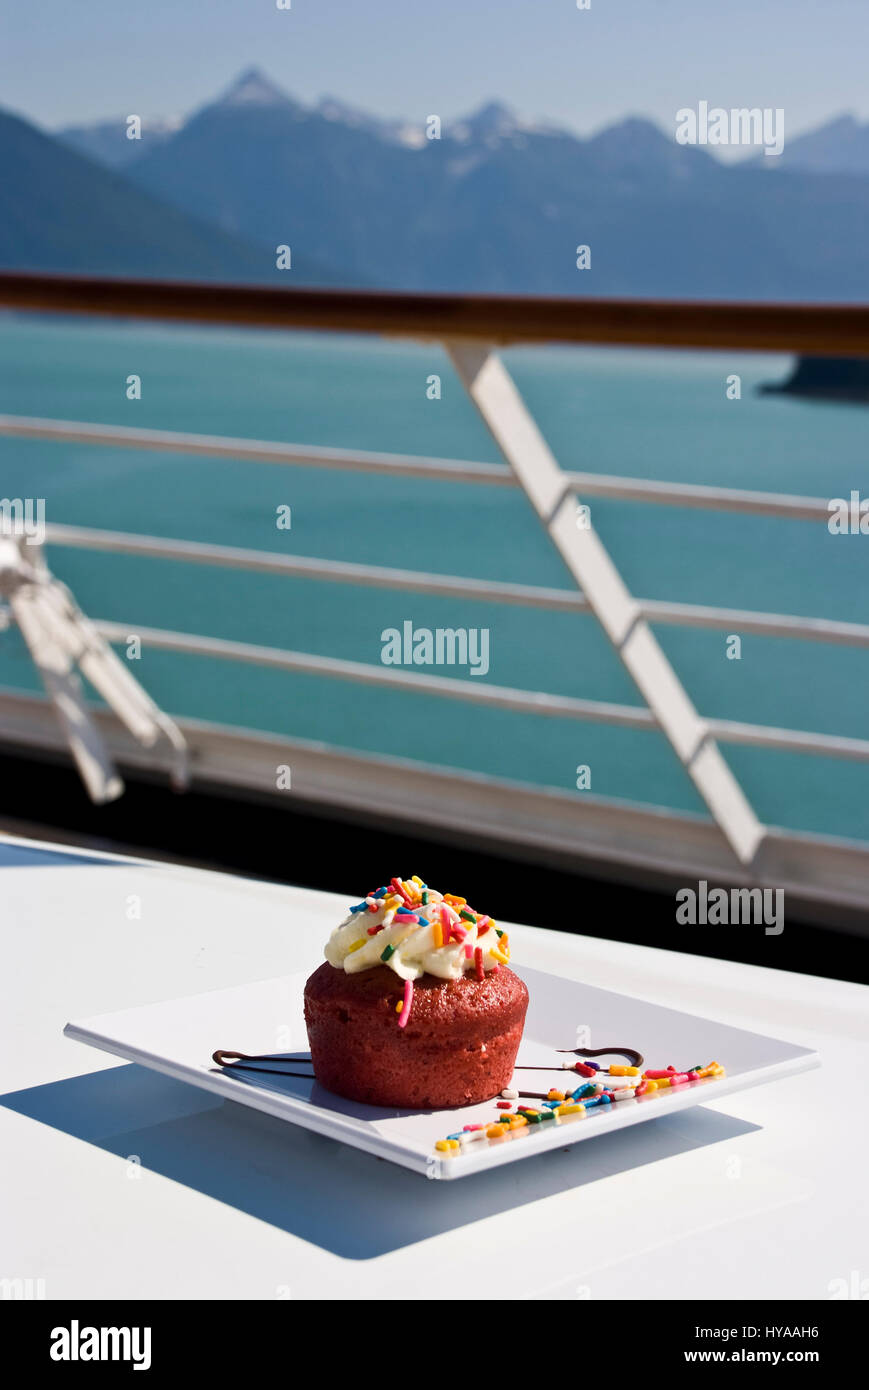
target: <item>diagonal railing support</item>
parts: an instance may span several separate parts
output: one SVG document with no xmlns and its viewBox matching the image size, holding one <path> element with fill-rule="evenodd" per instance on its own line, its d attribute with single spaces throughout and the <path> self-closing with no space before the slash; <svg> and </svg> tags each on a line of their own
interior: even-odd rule
<svg viewBox="0 0 869 1390">
<path fill-rule="evenodd" d="M 445 344 L 458 375 L 596 617 L 740 862 L 747 865 L 753 861 L 766 833 L 720 751 L 705 720 L 698 714 L 596 531 L 589 524 L 577 525 L 576 498 L 570 478 L 560 467 L 499 356 L 489 345 L 454 342 Z"/>
</svg>

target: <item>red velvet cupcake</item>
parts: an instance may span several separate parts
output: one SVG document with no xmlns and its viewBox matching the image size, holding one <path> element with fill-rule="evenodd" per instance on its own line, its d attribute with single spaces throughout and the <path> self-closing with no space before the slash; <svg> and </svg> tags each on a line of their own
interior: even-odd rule
<svg viewBox="0 0 869 1390">
<path fill-rule="evenodd" d="M 469 1105 L 490 1099 L 510 1084 L 527 1011 L 528 995 L 525 985 L 508 967 L 509 940 L 488 917 L 469 908 L 463 899 L 439 894 L 417 880 L 393 880 L 357 906 L 332 935 L 326 949 L 327 960 L 310 977 L 305 986 L 305 1015 L 314 1073 L 319 1083 L 336 1094 L 371 1105 L 399 1109 L 437 1109 Z"/>
</svg>

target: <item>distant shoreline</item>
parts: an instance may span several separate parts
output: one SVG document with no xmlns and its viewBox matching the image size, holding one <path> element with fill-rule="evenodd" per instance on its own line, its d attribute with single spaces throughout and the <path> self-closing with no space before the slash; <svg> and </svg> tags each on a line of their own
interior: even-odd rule
<svg viewBox="0 0 869 1390">
<path fill-rule="evenodd" d="M 830 401 L 869 404 L 869 358 L 804 357 L 798 358 L 791 374 L 785 381 L 778 383 L 763 383 L 757 388 L 761 394 L 785 394 Z"/>
</svg>

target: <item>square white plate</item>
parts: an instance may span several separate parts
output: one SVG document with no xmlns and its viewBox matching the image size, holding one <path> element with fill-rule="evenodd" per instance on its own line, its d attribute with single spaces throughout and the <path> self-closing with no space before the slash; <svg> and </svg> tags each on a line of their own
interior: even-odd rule
<svg viewBox="0 0 869 1390">
<path fill-rule="evenodd" d="M 588 1139 L 611 1129 L 625 1127 L 724 1097 L 728 1093 L 819 1065 L 817 1053 L 778 1040 L 533 970 L 518 970 L 529 988 L 530 1004 L 518 1063 L 559 1065 L 554 1049 L 574 1047 L 579 1028 L 595 1047 L 626 1045 L 642 1052 L 648 1068 L 688 1068 L 717 1060 L 726 1070 L 726 1077 L 706 1080 L 593 1109 L 582 1115 L 515 1130 L 503 1139 L 477 1141 L 455 1156 L 435 1152 L 434 1143 L 470 1124 L 497 1119 L 495 1103 L 437 1112 L 397 1111 L 366 1106 L 330 1094 L 313 1081 L 270 1073 L 224 1072 L 210 1060 L 215 1049 L 277 1055 L 308 1050 L 303 1014 L 304 973 L 68 1023 L 65 1035 L 222 1096 L 308 1128 L 434 1178 L 456 1178 Z M 516 1089 L 542 1092 L 560 1081 L 556 1071 L 517 1073 Z"/>
</svg>

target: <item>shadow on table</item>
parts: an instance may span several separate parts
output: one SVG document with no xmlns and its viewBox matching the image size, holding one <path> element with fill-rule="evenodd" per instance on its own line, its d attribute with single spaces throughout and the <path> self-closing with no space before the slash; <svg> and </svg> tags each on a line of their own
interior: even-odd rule
<svg viewBox="0 0 869 1390">
<path fill-rule="evenodd" d="M 124 1065 L 2 1096 L 1 1105 L 127 1159 L 137 1158 L 144 1169 L 156 1172 L 348 1259 L 368 1259 L 522 1205 L 658 1160 L 752 1132 L 760 1127 L 700 1107 L 604 1135 L 586 1142 L 450 1182 L 436 1181 L 236 1103 L 223 1101 L 137 1065 Z"/>
</svg>

